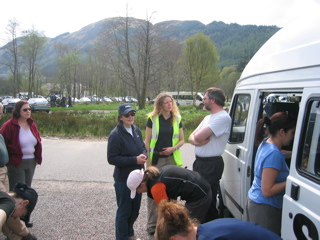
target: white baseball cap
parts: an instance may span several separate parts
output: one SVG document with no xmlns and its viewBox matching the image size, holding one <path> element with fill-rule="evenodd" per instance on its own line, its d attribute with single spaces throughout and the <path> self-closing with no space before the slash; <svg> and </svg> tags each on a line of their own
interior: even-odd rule
<svg viewBox="0 0 320 240">
<path fill-rule="evenodd" d="M 135 170 L 133 170 L 129 175 L 127 179 L 127 186 L 131 191 L 131 199 L 134 199 L 136 195 L 136 189 L 138 188 L 142 181 L 144 175 L 144 171 L 142 168 L 141 170 L 137 169 Z"/>
</svg>

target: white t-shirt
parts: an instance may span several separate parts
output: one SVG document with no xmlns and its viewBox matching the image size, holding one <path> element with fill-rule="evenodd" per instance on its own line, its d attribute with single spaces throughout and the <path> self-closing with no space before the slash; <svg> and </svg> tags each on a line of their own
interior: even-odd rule
<svg viewBox="0 0 320 240">
<path fill-rule="evenodd" d="M 30 129 L 26 130 L 21 127 L 20 126 L 19 138 L 21 150 L 23 155 L 22 159 L 30 159 L 34 158 L 35 146 L 37 144 L 37 140 L 35 136 L 32 133 Z"/>
<path fill-rule="evenodd" d="M 195 154 L 200 157 L 208 157 L 221 156 L 224 150 L 230 133 L 231 121 L 230 117 L 226 111 L 220 111 L 220 112 L 206 116 L 199 125 L 196 130 L 202 129 L 208 126 L 214 134 L 210 136 L 210 140 L 207 144 L 200 146 L 195 146 Z"/>
</svg>

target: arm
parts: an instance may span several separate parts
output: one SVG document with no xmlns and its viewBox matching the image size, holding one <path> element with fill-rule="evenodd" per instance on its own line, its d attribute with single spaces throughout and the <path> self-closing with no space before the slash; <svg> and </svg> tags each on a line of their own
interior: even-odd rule
<svg viewBox="0 0 320 240">
<path fill-rule="evenodd" d="M 210 140 L 210 135 L 208 135 L 208 137 L 200 141 L 200 138 L 204 136 L 209 133 L 209 130 L 210 130 L 212 136 L 213 133 L 209 127 L 206 127 L 206 128 L 198 130 L 197 129 L 192 132 L 189 137 L 188 142 L 195 146 L 199 146 L 207 144 Z M 204 130 L 207 129 L 206 131 L 208 131 L 205 135 L 204 133 L 206 133 L 201 131 Z"/>
<path fill-rule="evenodd" d="M 264 168 L 262 172 L 262 178 L 261 182 L 262 192 L 264 196 L 265 197 L 269 197 L 281 192 L 284 191 L 286 183 L 285 181 L 280 183 L 275 183 L 277 176 L 279 171 L 277 169 L 273 168 Z"/>
<path fill-rule="evenodd" d="M 145 145 L 147 151 L 148 157 L 148 161 L 145 163 L 147 163 L 147 167 L 151 166 L 151 161 L 149 152 L 150 150 L 150 143 L 151 139 L 152 129 L 148 127 L 146 127 Z"/>
<path fill-rule="evenodd" d="M 0 228 L 2 228 L 3 224 L 6 222 L 7 216 L 5 211 L 1 209 L 0 210 Z"/>
<path fill-rule="evenodd" d="M 151 189 L 151 193 L 154 200 L 157 205 L 163 200 L 167 200 L 170 198 L 167 196 L 166 189 L 166 185 L 164 183 L 160 182 L 157 182 Z"/>
<path fill-rule="evenodd" d="M 139 164 L 143 164 L 144 163 L 140 163 L 147 157 L 143 154 L 141 154 L 134 156 L 129 156 L 131 155 L 126 156 L 122 155 L 124 151 L 123 147 L 125 147 L 121 141 L 119 136 L 116 134 L 112 134 L 109 136 L 108 143 L 107 152 L 107 156 L 109 164 L 114 165 L 120 167 L 126 166 Z M 133 146 L 128 146 L 131 147 Z"/>
</svg>

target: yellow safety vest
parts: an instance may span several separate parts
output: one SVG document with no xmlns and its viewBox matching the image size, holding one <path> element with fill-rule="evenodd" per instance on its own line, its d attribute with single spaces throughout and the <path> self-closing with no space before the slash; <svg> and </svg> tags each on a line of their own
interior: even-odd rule
<svg viewBox="0 0 320 240">
<path fill-rule="evenodd" d="M 152 128 L 152 133 L 149 147 L 150 147 L 149 151 L 150 161 L 152 164 L 153 155 L 155 146 L 158 139 L 159 131 L 159 115 L 157 115 L 152 118 L 151 116 L 149 117 L 153 123 Z M 175 146 L 179 141 L 179 124 L 182 118 L 174 117 L 173 125 L 173 129 L 172 146 Z M 178 149 L 172 153 L 174 154 L 173 155 L 175 163 L 178 166 L 182 166 L 183 164 L 182 157 L 180 149 Z"/>
</svg>

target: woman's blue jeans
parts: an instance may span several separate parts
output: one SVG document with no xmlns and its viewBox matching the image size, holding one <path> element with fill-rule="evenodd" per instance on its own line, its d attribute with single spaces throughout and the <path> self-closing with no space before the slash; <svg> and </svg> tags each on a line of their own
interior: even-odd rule
<svg viewBox="0 0 320 240">
<path fill-rule="evenodd" d="M 130 194 L 131 192 L 127 186 L 126 182 L 122 182 L 116 181 L 114 184 L 116 194 L 116 198 L 118 207 L 116 214 L 116 240 L 128 240 L 129 237 L 134 236 L 134 232 L 133 225 L 137 218 L 138 218 L 140 207 L 142 195 L 137 193 L 134 199 L 131 199 Z"/>
</svg>

